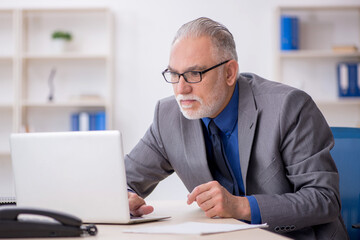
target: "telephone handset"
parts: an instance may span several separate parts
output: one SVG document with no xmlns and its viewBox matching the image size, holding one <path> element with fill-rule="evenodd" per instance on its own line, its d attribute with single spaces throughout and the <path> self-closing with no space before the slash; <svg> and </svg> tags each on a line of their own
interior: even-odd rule
<svg viewBox="0 0 360 240">
<path fill-rule="evenodd" d="M 95 225 L 82 225 L 82 220 L 72 215 L 59 212 L 33 208 L 7 207 L 0 207 L 0 238 L 29 237 L 73 237 L 85 235 L 97 235 L 97 229 Z M 50 221 L 26 218 L 24 219 L 19 218 L 19 215 L 34 215 L 47 217 L 56 221 Z"/>
</svg>

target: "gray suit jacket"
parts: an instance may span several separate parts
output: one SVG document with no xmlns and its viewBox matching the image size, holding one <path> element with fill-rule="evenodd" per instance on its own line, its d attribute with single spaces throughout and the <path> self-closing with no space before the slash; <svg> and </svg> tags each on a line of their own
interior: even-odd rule
<svg viewBox="0 0 360 240">
<path fill-rule="evenodd" d="M 241 171 L 245 187 L 246 195 L 253 195 L 258 202 L 263 223 L 268 223 L 270 230 L 298 239 L 347 239 L 347 234 L 340 214 L 339 177 L 336 167 L 329 152 L 334 143 L 331 131 L 324 118 L 310 97 L 302 91 L 277 83 L 265 80 L 253 74 L 241 74 L 238 80 L 239 86 L 238 135 Z M 174 97 L 169 97 L 158 102 L 153 122 L 145 135 L 125 159 L 127 179 L 130 187 L 140 195 L 144 197 L 150 193 L 160 181 L 175 171 L 183 182 L 189 191 L 201 184 L 213 180 L 207 164 L 206 149 L 200 120 L 188 120 L 181 113 Z"/>
</svg>

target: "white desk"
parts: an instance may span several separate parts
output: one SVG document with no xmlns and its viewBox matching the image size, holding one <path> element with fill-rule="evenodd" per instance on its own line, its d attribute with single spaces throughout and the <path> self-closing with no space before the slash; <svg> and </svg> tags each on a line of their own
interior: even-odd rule
<svg viewBox="0 0 360 240">
<path fill-rule="evenodd" d="M 192 235 L 152 234 L 123 233 L 123 230 L 133 228 L 139 228 L 155 226 L 176 224 L 190 221 L 210 223 L 246 224 L 234 219 L 213 219 L 206 217 L 202 210 L 195 203 L 189 206 L 188 206 L 185 201 L 164 201 L 148 202 L 155 208 L 154 215 L 171 216 L 171 219 L 161 221 L 131 225 L 114 225 L 116 224 L 101 225 L 97 224 L 98 232 L 97 236 L 91 236 L 84 238 L 39 238 L 39 240 L 54 240 L 58 239 L 71 240 L 77 240 L 81 239 L 92 240 L 113 240 L 117 239 L 126 240 L 154 240 L 171 240 L 202 239 L 200 240 L 217 239 L 215 240 L 224 239 L 228 240 L 235 239 L 262 239 L 260 240 L 287 239 L 286 238 L 271 232 L 261 229 L 249 229 L 232 232 L 207 235 Z"/>
<path fill-rule="evenodd" d="M 211 219 L 205 216 L 201 209 L 197 207 L 196 203 L 189 206 L 185 202 L 173 201 L 169 201 L 149 203 L 155 208 L 154 214 L 159 215 L 170 215 L 172 218 L 168 220 L 134 225 L 97 225 L 99 231 L 97 236 L 86 238 L 90 240 L 95 239 L 107 240 L 114 239 L 131 239 L 135 240 L 139 239 L 153 240 L 151 239 L 162 240 L 177 239 L 181 240 L 192 239 L 205 239 L 203 240 L 212 239 L 224 239 L 228 240 L 235 239 L 260 239 L 264 240 L 277 239 L 288 239 L 281 236 L 262 229 L 251 229 L 232 232 L 207 235 L 182 235 L 160 234 L 148 234 L 126 233 L 121 232 L 125 229 L 134 228 L 140 228 L 154 226 L 175 224 L 190 221 L 214 223 L 246 224 L 233 219 Z"/>
</svg>

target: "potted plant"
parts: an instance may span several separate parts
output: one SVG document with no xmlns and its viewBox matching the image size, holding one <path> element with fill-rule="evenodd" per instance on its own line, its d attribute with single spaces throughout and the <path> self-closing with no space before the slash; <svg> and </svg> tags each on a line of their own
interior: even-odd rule
<svg viewBox="0 0 360 240">
<path fill-rule="evenodd" d="M 69 32 L 57 30 L 52 33 L 52 38 L 55 44 L 55 48 L 57 52 L 63 52 L 67 50 L 69 42 L 72 40 L 72 34 Z"/>
</svg>

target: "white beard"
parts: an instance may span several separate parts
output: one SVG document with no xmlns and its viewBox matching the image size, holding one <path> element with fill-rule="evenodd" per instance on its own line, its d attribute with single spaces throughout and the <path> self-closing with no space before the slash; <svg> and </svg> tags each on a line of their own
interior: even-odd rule
<svg viewBox="0 0 360 240">
<path fill-rule="evenodd" d="M 221 85 L 221 80 L 219 79 L 215 85 L 212 92 L 209 93 L 209 101 L 205 103 L 201 98 L 193 94 L 189 94 L 185 95 L 181 94 L 177 95 L 176 98 L 177 102 L 182 113 L 186 118 L 191 120 L 200 119 L 206 117 L 210 117 L 215 115 L 223 105 L 226 98 L 226 92 Z M 182 106 L 180 100 L 196 100 L 200 105 L 197 110 L 193 110 L 191 105 Z"/>
</svg>

